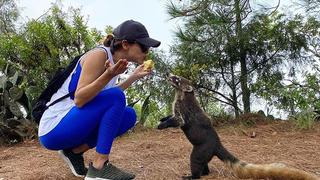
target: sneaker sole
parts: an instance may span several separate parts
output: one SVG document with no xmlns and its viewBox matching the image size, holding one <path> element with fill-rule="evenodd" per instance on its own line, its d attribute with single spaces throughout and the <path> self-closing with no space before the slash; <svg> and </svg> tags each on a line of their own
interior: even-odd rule
<svg viewBox="0 0 320 180">
<path fill-rule="evenodd" d="M 84 180 L 110 180 L 112 179 L 99 178 L 87 177 L 86 176 Z"/>
<path fill-rule="evenodd" d="M 60 150 L 58 151 L 59 155 L 63 158 L 61 159 L 65 159 L 64 160 L 68 165 L 74 175 L 74 176 L 79 177 L 86 177 L 83 175 L 79 175 L 75 170 L 70 160 L 63 154 L 62 150 Z"/>
<path fill-rule="evenodd" d="M 96 177 L 97 178 L 91 177 L 85 177 L 84 180 L 113 180 L 111 179 L 100 178 Z M 133 179 L 134 179 L 134 178 L 133 177 Z"/>
</svg>

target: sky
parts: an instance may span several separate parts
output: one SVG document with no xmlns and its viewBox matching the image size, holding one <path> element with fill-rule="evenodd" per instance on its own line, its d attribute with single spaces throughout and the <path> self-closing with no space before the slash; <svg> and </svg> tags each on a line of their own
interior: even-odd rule
<svg viewBox="0 0 320 180">
<path fill-rule="evenodd" d="M 87 18 L 89 27 L 94 27 L 102 31 L 108 25 L 115 27 L 125 20 L 132 19 L 140 22 L 145 25 L 149 33 L 150 37 L 161 41 L 162 43 L 159 48 L 168 52 L 169 47 L 173 42 L 174 32 L 178 26 L 178 20 L 170 20 L 168 13 L 167 15 L 166 6 L 167 0 L 62 0 L 63 7 L 66 11 L 69 6 L 81 8 L 81 13 Z M 36 19 L 46 12 L 56 0 L 18 0 L 17 3 L 21 10 L 21 14 L 23 22 L 26 22 L 31 19 Z M 273 6 L 277 5 L 278 0 L 254 0 L 253 3 L 264 4 L 269 6 Z M 281 0 L 282 7 L 290 2 L 290 0 Z"/>
<path fill-rule="evenodd" d="M 173 32 L 176 26 L 175 24 L 175 20 L 170 20 L 165 8 L 166 0 L 62 0 L 63 8 L 66 9 L 71 6 L 81 8 L 81 14 L 88 18 L 88 27 L 94 27 L 102 31 L 108 25 L 115 27 L 124 21 L 130 19 L 138 21 L 145 25 L 149 33 L 149 36 L 162 42 L 160 49 L 167 51 L 172 42 Z M 24 23 L 31 19 L 35 19 L 39 17 L 47 11 L 56 0 L 18 0 L 17 3 L 20 8 L 22 8 L 21 13 Z"/>
</svg>

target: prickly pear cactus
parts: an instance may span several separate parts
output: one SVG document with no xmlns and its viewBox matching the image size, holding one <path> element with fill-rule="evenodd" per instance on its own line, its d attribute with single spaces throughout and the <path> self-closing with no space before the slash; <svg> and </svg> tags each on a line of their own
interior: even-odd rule
<svg viewBox="0 0 320 180">
<path fill-rule="evenodd" d="M 2 143 L 9 144 L 23 141 L 24 139 L 36 137 L 36 128 L 35 124 L 28 119 L 30 116 L 30 104 L 25 92 L 20 86 L 22 77 L 18 71 L 14 71 L 14 69 L 7 65 L 4 71 L 0 75 L 0 144 Z"/>
</svg>

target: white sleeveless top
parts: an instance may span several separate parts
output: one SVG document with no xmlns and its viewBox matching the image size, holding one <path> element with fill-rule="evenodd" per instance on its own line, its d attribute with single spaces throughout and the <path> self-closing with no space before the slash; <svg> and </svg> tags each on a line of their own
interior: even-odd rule
<svg viewBox="0 0 320 180">
<path fill-rule="evenodd" d="M 49 107 L 44 113 L 40 121 L 38 131 L 38 135 L 39 137 L 44 135 L 48 133 L 58 125 L 61 120 L 75 105 L 74 101 L 68 97 Z M 71 78 L 77 68 L 77 66 L 80 66 L 80 62 L 83 57 L 84 57 L 89 53 L 94 50 L 100 50 L 106 52 L 101 48 L 104 48 L 107 52 L 106 56 L 112 64 L 114 64 L 110 48 L 103 46 L 99 46 L 99 48 L 96 48 L 88 52 L 81 57 L 73 71 L 68 77 L 63 84 L 59 90 L 54 94 L 53 95 L 47 105 L 51 103 L 57 99 L 69 93 L 68 87 L 71 80 Z M 120 75 L 113 77 L 109 82 L 103 89 L 107 89 L 115 86 L 119 76 Z"/>
</svg>

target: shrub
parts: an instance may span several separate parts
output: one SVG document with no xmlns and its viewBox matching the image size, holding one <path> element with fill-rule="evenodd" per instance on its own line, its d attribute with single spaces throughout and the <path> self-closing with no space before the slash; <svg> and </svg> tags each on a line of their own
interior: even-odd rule
<svg viewBox="0 0 320 180">
<path fill-rule="evenodd" d="M 311 129 L 313 127 L 315 120 L 315 119 L 317 115 L 313 110 L 307 110 L 300 112 L 295 115 L 288 120 L 290 120 L 294 122 L 295 126 L 299 129 L 304 129 L 302 130 Z"/>
</svg>

